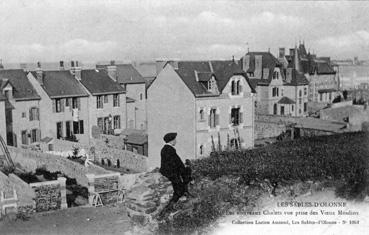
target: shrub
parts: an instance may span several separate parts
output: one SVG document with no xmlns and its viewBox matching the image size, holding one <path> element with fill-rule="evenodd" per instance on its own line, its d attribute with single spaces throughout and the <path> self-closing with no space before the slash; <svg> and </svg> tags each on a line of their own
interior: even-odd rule
<svg viewBox="0 0 369 235">
<path fill-rule="evenodd" d="M 260 181 L 267 179 L 274 185 L 284 181 L 296 180 L 301 181 L 311 180 L 316 181 L 328 179 L 344 182 L 344 186 L 337 191 L 338 195 L 348 198 L 352 198 L 358 196 L 367 186 L 367 174 L 369 151 L 367 144 L 368 137 L 367 133 L 359 132 L 361 133 L 348 133 L 329 136 L 321 136 L 277 143 L 261 148 L 249 150 L 228 152 L 230 151 L 213 152 L 210 157 L 195 161 L 194 164 L 194 171 L 199 177 L 208 176 L 214 179 L 224 176 L 235 175 L 241 176 L 246 184 L 253 180 Z"/>
</svg>

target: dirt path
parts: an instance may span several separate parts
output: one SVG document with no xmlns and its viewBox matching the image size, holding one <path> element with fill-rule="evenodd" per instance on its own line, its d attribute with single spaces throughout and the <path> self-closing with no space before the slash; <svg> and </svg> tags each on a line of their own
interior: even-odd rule
<svg viewBox="0 0 369 235">
<path fill-rule="evenodd" d="M 45 213 L 38 213 L 34 215 L 27 221 L 6 221 L 0 222 L 0 235 L 15 234 L 40 235 L 51 235 L 58 234 L 56 235 L 93 234 L 123 234 L 130 226 L 129 219 L 126 214 L 125 209 L 121 207 L 111 207 L 89 208 L 75 208 Z"/>
</svg>

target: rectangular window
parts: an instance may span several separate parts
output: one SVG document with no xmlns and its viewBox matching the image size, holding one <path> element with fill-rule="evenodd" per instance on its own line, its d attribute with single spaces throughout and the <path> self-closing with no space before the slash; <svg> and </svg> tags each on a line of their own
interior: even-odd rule
<svg viewBox="0 0 369 235">
<path fill-rule="evenodd" d="M 304 106 L 304 112 L 307 112 L 307 103 L 305 101 Z"/>
<path fill-rule="evenodd" d="M 70 105 L 70 100 L 71 99 L 67 98 L 65 100 L 65 107 L 69 107 Z"/>
<path fill-rule="evenodd" d="M 29 120 L 31 121 L 35 120 L 39 120 L 39 109 L 36 107 L 32 107 L 34 108 L 30 108 L 29 113 Z"/>
<path fill-rule="evenodd" d="M 238 126 L 240 123 L 240 108 L 232 108 L 231 111 L 231 124 L 234 126 Z"/>
<path fill-rule="evenodd" d="M 32 129 L 31 132 L 31 143 L 37 142 L 37 129 Z"/>
<path fill-rule="evenodd" d="M 84 129 L 83 120 L 78 120 L 80 121 L 74 121 L 73 124 L 73 130 L 74 134 L 84 134 Z"/>
<path fill-rule="evenodd" d="M 96 103 L 97 101 L 97 109 L 102 109 L 103 107 L 103 97 L 101 94 L 100 96 L 96 96 L 96 101 L 97 99 Z"/>
<path fill-rule="evenodd" d="M 118 115 L 116 116 L 114 116 L 113 121 L 113 125 L 114 129 L 120 129 L 120 116 Z"/>
<path fill-rule="evenodd" d="M 66 137 L 71 137 L 71 130 L 70 125 L 71 127 L 70 123 L 72 123 L 70 121 L 66 121 L 65 123 L 66 129 Z"/>
<path fill-rule="evenodd" d="M 78 105 L 78 99 L 80 99 L 75 97 L 73 98 L 72 99 L 72 108 L 75 109 L 79 108 Z"/>
<path fill-rule="evenodd" d="M 108 95 L 104 95 L 104 103 L 108 103 Z"/>
<path fill-rule="evenodd" d="M 5 93 L 4 94 L 9 101 L 10 98 L 10 91 L 9 90 L 5 90 Z"/>
<path fill-rule="evenodd" d="M 28 140 L 27 131 L 25 130 L 21 132 L 22 144 L 24 145 L 28 145 Z"/>
<path fill-rule="evenodd" d="M 57 113 L 61 112 L 62 108 L 61 107 L 61 99 L 55 99 L 56 111 Z"/>
<path fill-rule="evenodd" d="M 215 128 L 217 124 L 216 115 L 217 117 L 216 113 L 216 109 L 214 108 L 213 107 L 210 111 L 209 120 L 209 124 L 210 128 Z"/>
<path fill-rule="evenodd" d="M 305 86 L 304 90 L 304 94 L 306 97 L 307 93 L 307 88 Z"/>
<path fill-rule="evenodd" d="M 113 97 L 113 107 L 119 107 L 120 105 L 120 103 L 119 94 L 114 94 Z"/>
<path fill-rule="evenodd" d="M 26 112 L 22 112 L 22 118 L 26 118 Z"/>
<path fill-rule="evenodd" d="M 284 112 L 284 106 L 281 106 L 280 110 L 280 114 L 282 115 L 286 114 Z"/>
<path fill-rule="evenodd" d="M 56 123 L 57 131 L 57 139 L 61 139 L 63 136 L 63 131 L 62 122 L 58 122 Z"/>
</svg>

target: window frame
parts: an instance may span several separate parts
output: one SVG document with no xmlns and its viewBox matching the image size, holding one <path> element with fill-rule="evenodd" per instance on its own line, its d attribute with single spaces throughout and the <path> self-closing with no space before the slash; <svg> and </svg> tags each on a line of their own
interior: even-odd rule
<svg viewBox="0 0 369 235">
<path fill-rule="evenodd" d="M 103 105 L 104 103 L 104 99 L 103 95 L 100 95 L 96 96 L 96 108 L 99 109 L 103 109 L 104 105 Z"/>
</svg>

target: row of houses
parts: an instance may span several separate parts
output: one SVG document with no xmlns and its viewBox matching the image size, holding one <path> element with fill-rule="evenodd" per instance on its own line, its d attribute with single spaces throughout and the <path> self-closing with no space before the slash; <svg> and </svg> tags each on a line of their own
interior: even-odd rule
<svg viewBox="0 0 369 235">
<path fill-rule="evenodd" d="M 0 97 L 0 108 L 7 110 L 1 119 L 6 120 L 6 133 L 8 144 L 19 146 L 39 141 L 46 137 L 68 139 L 87 143 L 97 130 L 109 134 L 117 134 L 127 129 L 140 129 L 147 130 L 148 138 L 148 153 L 150 166 L 158 166 L 160 162 L 160 150 L 163 144 L 162 136 L 168 132 L 177 132 L 179 143 L 177 150 L 180 156 L 191 159 L 206 156 L 215 149 L 240 148 L 250 148 L 254 146 L 254 125 L 255 115 L 262 114 L 296 116 L 307 116 L 312 104 L 326 104 L 332 102 L 339 88 L 339 83 L 336 72 L 328 58 L 322 58 L 306 52 L 304 43 L 291 49 L 289 55 L 285 55 L 285 49 L 281 48 L 277 57 L 269 52 L 248 52 L 239 60 L 207 61 L 158 61 L 151 63 L 115 64 L 99 64 L 93 69 L 83 69 L 74 61 L 67 70 L 62 61 L 58 70 L 43 70 L 40 64 L 33 71 L 27 72 L 20 70 L 0 70 L 1 87 L 3 91 Z"/>
<path fill-rule="evenodd" d="M 119 133 L 126 128 L 139 129 L 146 129 L 145 82 L 142 77 L 133 74 L 134 68 L 128 65 L 118 65 L 112 64 L 99 69 L 83 69 L 79 66 L 78 61 L 72 61 L 69 69 L 65 69 L 63 60 L 57 70 L 43 70 L 39 62 L 35 71 L 25 71 L 21 69 L 0 69 L 0 86 L 1 90 L 0 103 L 0 120 L 1 126 L 1 135 L 6 137 L 8 145 L 21 146 L 39 142 L 46 137 L 77 141 L 88 144 L 96 129 L 101 133 L 110 134 Z"/>
</svg>

